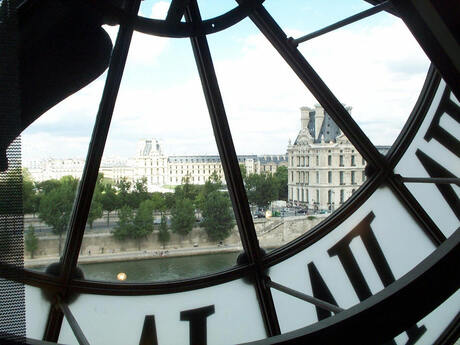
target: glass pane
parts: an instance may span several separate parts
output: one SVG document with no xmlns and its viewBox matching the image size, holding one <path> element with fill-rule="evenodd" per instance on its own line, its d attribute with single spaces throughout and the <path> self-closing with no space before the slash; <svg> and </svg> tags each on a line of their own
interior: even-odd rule
<svg viewBox="0 0 460 345">
<path fill-rule="evenodd" d="M 254 288 L 241 280 L 238 280 L 216 286 L 188 292 L 151 296 L 114 296 L 80 295 L 77 301 L 69 306 L 90 344 L 138 344 L 145 326 L 144 321 L 147 315 L 153 315 L 156 329 L 155 336 L 160 344 L 190 344 L 190 331 L 191 323 L 190 319 L 194 318 L 194 326 L 198 333 L 202 329 L 198 320 L 204 320 L 204 334 L 206 339 L 199 338 L 199 343 L 216 344 L 232 344 L 265 338 L 265 331 Z M 77 344 L 69 325 L 64 321 L 59 340 L 62 344 Z"/>
<path fill-rule="evenodd" d="M 43 337 L 50 308 L 50 303 L 44 299 L 41 289 L 27 285 L 25 285 L 26 311 L 26 336 L 30 338 L 38 339 L 42 339 Z"/>
<path fill-rule="evenodd" d="M 90 72 L 81 71 L 81 80 L 76 81 L 63 76 L 64 72 L 57 68 L 58 62 L 51 70 L 49 66 L 42 67 L 50 74 L 54 73 L 63 91 L 59 91 L 58 104 L 52 106 L 52 98 L 47 93 L 47 87 L 56 92 L 50 84 L 55 80 L 51 78 L 36 83 L 35 87 L 45 89 L 40 95 L 47 99 L 51 98 L 50 104 L 33 100 L 32 105 L 51 108 L 39 117 L 41 108 L 37 110 L 39 118 L 30 124 L 22 133 L 22 149 L 24 185 L 24 224 L 25 246 L 25 267 L 33 269 L 58 261 L 64 245 L 68 226 L 78 184 L 81 178 L 93 126 L 104 84 L 106 73 L 102 73 L 105 68 L 99 66 L 97 72 L 91 64 L 98 61 L 92 56 L 88 64 Z M 102 39 L 107 48 L 103 55 L 109 62 L 111 41 L 102 31 Z M 75 89 L 75 82 L 85 86 L 65 99 L 64 97 Z M 61 68 L 70 67 L 61 61 Z M 76 47 L 72 54 L 79 53 Z M 96 72 L 101 75 L 96 79 Z M 108 30 L 117 30 L 115 27 Z M 69 58 L 63 53 L 65 59 Z"/>
<path fill-rule="evenodd" d="M 87 279 L 104 280 L 117 280 L 117 273 L 124 273 L 125 282 L 179 279 L 217 272 L 235 265 L 237 255 L 242 249 L 209 117 L 192 53 L 189 39 L 157 38 L 135 33 L 129 55 L 101 165 L 100 176 L 96 188 L 81 249 L 79 261 Z"/>
<path fill-rule="evenodd" d="M 263 6 L 267 9 L 287 35 L 297 38 L 322 28 L 371 7 L 373 5 L 361 0 L 349 0 L 345 1 L 335 0 L 326 1 L 316 0 L 309 0 L 308 2 L 300 0 L 265 0 Z"/>
<path fill-rule="evenodd" d="M 199 0 L 198 5 L 200 9 L 202 19 L 207 19 L 216 17 L 221 15 L 236 7 L 237 5 L 236 1 L 232 0 L 219 0 L 218 2 L 214 1 L 206 0 Z M 155 0 L 146 0 L 141 2 L 140 15 L 145 17 L 157 19 L 165 19 L 170 5 L 171 1 Z M 183 17 L 181 21 L 186 21 Z"/>
<path fill-rule="evenodd" d="M 354 305 L 382 289 L 408 272 L 434 250 L 435 246 L 388 188 L 380 188 L 357 211 L 336 228 L 301 252 L 270 268 L 270 276 L 273 281 L 299 291 L 326 301 L 345 309 Z M 330 316 L 330 312 L 318 312 L 313 305 L 279 291 L 272 289 L 275 304 L 282 331 L 287 332 L 314 323 L 323 318 Z M 361 273 L 363 279 L 358 279 Z"/>
<path fill-rule="evenodd" d="M 411 112 L 421 90 L 429 67 L 429 60 L 402 21 L 387 12 L 381 12 L 372 16 L 300 44 L 298 48 L 338 99 L 350 107 L 350 113 L 374 145 L 391 145 L 397 137 Z"/>
<path fill-rule="evenodd" d="M 458 153 L 452 143 L 460 139 L 460 125 L 451 110 L 460 105 L 442 80 L 435 96 L 425 118 L 419 131 L 396 167 L 394 172 L 406 177 L 422 177 L 427 178 L 432 177 L 451 178 L 460 176 L 460 167 Z M 444 234 L 447 238 L 460 227 L 460 214 L 458 208 L 458 200 L 460 193 L 459 186 L 454 184 L 446 185 L 436 185 L 432 183 L 406 183 L 407 187 Z M 446 105 L 453 106 L 446 109 Z"/>
<path fill-rule="evenodd" d="M 244 22 L 229 29 L 224 33 L 217 33 L 209 37 L 218 77 L 236 150 L 238 156 L 258 238 L 261 246 L 267 249 L 276 248 L 302 235 L 325 219 L 347 201 L 365 180 L 364 169 L 366 163 L 335 123 L 313 97 L 261 34 L 245 33 L 248 22 Z M 225 47 L 219 44 L 223 39 L 226 43 Z M 232 50 L 231 56 L 224 53 Z"/>
</svg>

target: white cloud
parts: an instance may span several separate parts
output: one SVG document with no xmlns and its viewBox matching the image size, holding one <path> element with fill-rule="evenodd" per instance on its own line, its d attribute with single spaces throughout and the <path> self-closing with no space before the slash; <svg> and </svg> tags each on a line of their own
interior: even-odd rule
<svg viewBox="0 0 460 345">
<path fill-rule="evenodd" d="M 353 107 L 353 116 L 376 144 L 390 144 L 395 139 L 411 110 L 422 85 L 428 65 L 427 59 L 405 27 L 399 21 L 392 24 L 364 30 L 348 27 L 303 44 L 299 48 L 341 101 Z M 289 139 L 294 139 L 300 127 L 300 106 L 312 106 L 316 101 L 297 77 L 263 36 L 259 35 L 241 36 L 228 44 L 234 47 L 236 41 L 240 47 L 227 57 L 214 60 L 216 70 L 236 148 L 238 154 L 284 153 Z M 175 85 L 153 90 L 147 84 L 133 85 L 128 83 L 123 86 L 118 98 L 106 148 L 106 156 L 128 156 L 134 153 L 136 141 L 142 138 L 155 137 L 162 140 L 166 154 L 213 154 L 217 152 L 199 78 L 180 79 Z M 98 81 L 65 101 L 40 120 L 49 125 L 66 125 L 61 121 L 70 115 L 82 116 L 82 120 L 91 121 L 96 112 L 101 90 L 102 80 Z M 158 57 L 168 52 L 170 39 L 158 38 L 135 33 L 126 71 L 130 73 L 131 68 L 142 74 L 150 64 L 158 63 Z M 57 140 L 43 136 L 40 144 L 44 146 L 49 140 L 48 153 L 56 152 Z M 167 11 L 167 2 L 158 2 L 156 11 Z M 295 37 L 301 36 L 297 30 L 287 30 Z M 63 151 L 66 145 L 60 145 L 59 152 Z M 24 145 L 33 142 L 26 138 Z M 162 82 L 153 78 L 152 82 Z"/>
<path fill-rule="evenodd" d="M 151 17 L 157 19 L 165 19 L 170 5 L 170 2 L 168 1 L 160 1 L 156 3 L 152 6 L 152 8 Z"/>
</svg>

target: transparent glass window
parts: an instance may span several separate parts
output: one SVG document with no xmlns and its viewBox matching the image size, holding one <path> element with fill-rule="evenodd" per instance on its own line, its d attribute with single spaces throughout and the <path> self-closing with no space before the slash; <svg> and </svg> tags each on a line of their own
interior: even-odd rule
<svg viewBox="0 0 460 345">
<path fill-rule="evenodd" d="M 106 144 L 78 261 L 86 279 L 129 283 L 184 279 L 218 272 L 236 265 L 236 258 L 241 251 L 242 247 L 228 190 L 189 39 L 180 40 L 155 37 L 135 32 L 132 41 Z M 197 169 L 197 160 L 201 161 L 202 169 Z"/>
</svg>

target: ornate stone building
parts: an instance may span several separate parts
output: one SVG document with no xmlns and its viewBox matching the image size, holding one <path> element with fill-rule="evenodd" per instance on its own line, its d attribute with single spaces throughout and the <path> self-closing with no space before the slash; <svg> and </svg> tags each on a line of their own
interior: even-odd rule
<svg viewBox="0 0 460 345">
<path fill-rule="evenodd" d="M 301 107 L 301 129 L 294 143 L 288 145 L 288 201 L 295 205 L 299 205 L 318 210 L 333 210 L 346 201 L 365 180 L 364 168 L 366 163 L 359 153 L 352 145 L 332 119 L 321 106 L 317 105 L 313 109 L 306 107 Z M 345 108 L 350 112 L 352 107 Z"/>
<path fill-rule="evenodd" d="M 225 184 L 224 172 L 218 155 L 201 155 L 169 156 L 163 153 L 160 142 L 155 139 L 143 139 L 138 142 L 135 156 L 129 159 L 102 159 L 100 171 L 104 176 L 116 183 L 125 177 L 130 183 L 146 177 L 149 192 L 160 191 L 164 192 L 171 191 L 173 187 L 181 184 L 186 177 L 193 184 L 204 184 L 214 172 L 221 177 L 221 181 Z M 70 160 L 49 160 L 45 162 L 35 162 L 33 166 L 27 166 L 34 180 L 38 181 L 70 175 L 80 179 L 83 170 L 84 160 L 80 159 Z M 247 173 L 275 173 L 278 166 L 287 166 L 287 155 L 244 155 L 238 156 L 239 163 L 245 167 Z"/>
</svg>

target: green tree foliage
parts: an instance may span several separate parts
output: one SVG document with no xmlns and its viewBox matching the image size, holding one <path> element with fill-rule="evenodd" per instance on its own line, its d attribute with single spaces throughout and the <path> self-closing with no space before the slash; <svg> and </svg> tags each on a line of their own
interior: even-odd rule
<svg viewBox="0 0 460 345">
<path fill-rule="evenodd" d="M 190 182 L 190 178 L 189 176 L 185 176 L 182 180 L 182 184 L 176 187 L 174 195 L 176 200 L 178 199 L 182 199 L 195 200 L 200 190 L 200 186 L 191 184 Z"/>
<path fill-rule="evenodd" d="M 276 184 L 277 185 L 278 195 L 278 200 L 286 200 L 287 202 L 288 196 L 288 170 L 286 166 L 279 166 L 273 176 Z"/>
<path fill-rule="evenodd" d="M 132 239 L 137 241 L 139 251 L 140 250 L 142 241 L 146 237 L 153 231 L 153 202 L 150 200 L 144 200 L 139 206 L 139 208 L 135 214 L 133 209 L 127 205 L 125 205 L 118 211 L 119 219 L 114 229 L 113 234 L 116 239 L 122 241 L 126 239 Z"/>
<path fill-rule="evenodd" d="M 227 193 L 216 190 L 212 190 L 206 197 L 202 205 L 202 214 L 203 218 L 202 225 L 211 241 L 222 241 L 230 235 L 235 224 L 230 200 Z"/>
<path fill-rule="evenodd" d="M 130 201 L 131 205 L 130 206 L 134 208 L 138 208 L 141 202 L 149 199 L 150 197 L 150 193 L 148 193 L 147 186 L 147 179 L 146 177 L 142 177 L 141 179 L 136 180 L 133 187 L 133 191 L 130 194 Z"/>
<path fill-rule="evenodd" d="M 128 178 L 124 177 L 123 176 L 117 184 L 116 182 L 116 187 L 118 191 L 117 196 L 118 194 L 117 203 L 117 209 L 121 209 L 124 206 L 130 206 L 131 202 L 130 201 L 130 196 L 131 182 L 126 179 Z"/>
<path fill-rule="evenodd" d="M 118 211 L 118 221 L 114 228 L 113 232 L 112 232 L 114 236 L 117 240 L 122 241 L 131 237 L 131 235 L 134 231 L 134 213 L 131 207 L 124 205 Z"/>
<path fill-rule="evenodd" d="M 102 206 L 103 211 L 107 211 L 107 227 L 111 226 L 110 225 L 110 212 L 112 212 L 117 209 L 118 205 L 118 199 L 117 201 L 118 196 L 117 196 L 115 188 L 110 184 L 105 184 L 101 193 L 100 201 Z"/>
<path fill-rule="evenodd" d="M 30 254 L 32 259 L 33 259 L 35 253 L 38 248 L 38 239 L 35 233 L 35 228 L 31 225 L 30 224 L 24 240 L 26 252 L 27 250 Z"/>
<path fill-rule="evenodd" d="M 166 211 L 167 207 L 166 206 L 165 195 L 159 192 L 154 192 L 151 197 L 150 200 L 152 201 L 153 205 L 153 209 L 162 213 Z"/>
<path fill-rule="evenodd" d="M 184 236 L 190 233 L 195 223 L 195 217 L 194 206 L 192 201 L 188 199 L 176 199 L 175 207 L 171 211 L 171 227 L 173 232 L 177 233 L 182 236 Z"/>
<path fill-rule="evenodd" d="M 88 215 L 87 219 L 87 223 L 91 229 L 93 228 L 93 224 L 95 220 L 101 218 L 103 214 L 102 204 L 100 202 L 93 198 Z"/>
<path fill-rule="evenodd" d="M 91 230 L 93 227 L 93 223 L 96 219 L 101 218 L 103 214 L 102 199 L 102 193 L 104 189 L 103 180 L 103 174 L 98 174 L 98 176 L 93 194 L 93 196 L 90 208 L 87 219 L 87 223 L 90 227 Z"/>
<path fill-rule="evenodd" d="M 66 230 L 68 225 L 78 183 L 78 180 L 70 176 L 65 176 L 59 180 L 57 187 L 53 181 L 54 189 L 45 189 L 49 192 L 44 193 L 40 200 L 39 213 L 39 218 L 52 227 L 53 233 L 59 236 L 59 253 L 61 253 L 62 243 L 62 236 Z"/>
<path fill-rule="evenodd" d="M 169 242 L 170 238 L 170 233 L 167 225 L 166 216 L 164 215 L 161 216 L 161 221 L 159 229 L 158 239 L 161 244 L 162 244 L 163 248 L 163 250 L 168 242 Z"/>
<path fill-rule="evenodd" d="M 176 198 L 174 193 L 164 193 L 163 195 L 165 204 L 165 208 L 166 210 L 170 210 L 174 208 L 175 204 L 175 202 Z"/>
<path fill-rule="evenodd" d="M 278 195 L 278 191 L 277 184 L 274 177 L 268 173 L 263 173 L 259 174 L 249 174 L 246 179 L 246 187 L 248 199 L 249 203 L 257 205 L 257 206 L 267 208 L 270 202 L 277 199 Z"/>
<path fill-rule="evenodd" d="M 216 172 L 213 172 L 205 183 L 196 197 L 195 202 L 195 203 L 198 208 L 202 210 L 204 206 L 204 203 L 209 194 L 215 191 L 221 190 L 223 186 L 221 180 L 217 174 Z"/>
<path fill-rule="evenodd" d="M 38 201 L 39 199 L 37 193 L 36 187 L 31 177 L 29 172 L 24 167 L 23 172 L 23 183 L 22 190 L 23 202 L 24 214 L 34 214 L 38 212 Z"/>
</svg>

